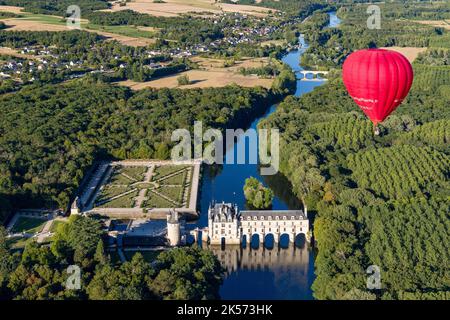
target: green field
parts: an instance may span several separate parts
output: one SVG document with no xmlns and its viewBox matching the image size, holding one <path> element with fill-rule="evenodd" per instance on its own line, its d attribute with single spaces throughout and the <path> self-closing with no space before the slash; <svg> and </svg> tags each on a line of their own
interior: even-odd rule
<svg viewBox="0 0 450 320">
<path fill-rule="evenodd" d="M 47 220 L 35 218 L 27 217 L 19 217 L 14 225 L 14 226 L 11 231 L 14 233 L 26 232 L 27 233 L 36 233 L 41 232 Z"/>
<path fill-rule="evenodd" d="M 51 16 L 52 15 L 36 14 L 27 12 L 23 12 L 19 14 L 21 17 L 17 19 L 24 20 L 34 21 L 47 24 L 62 25 L 66 25 L 66 21 L 63 17 Z"/>
</svg>

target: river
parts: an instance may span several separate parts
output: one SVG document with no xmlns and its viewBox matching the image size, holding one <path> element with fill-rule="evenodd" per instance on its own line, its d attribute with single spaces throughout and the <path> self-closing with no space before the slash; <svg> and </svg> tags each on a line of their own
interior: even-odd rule
<svg viewBox="0 0 450 320">
<path fill-rule="evenodd" d="M 313 299 L 311 287 L 314 277 L 314 251 L 307 246 L 296 246 L 288 244 L 288 240 L 282 238 L 279 247 L 269 240 L 263 247 L 253 240 L 249 247 L 229 246 L 223 248 L 214 248 L 213 250 L 223 265 L 227 270 L 224 282 L 220 289 L 221 299 Z M 222 201 L 236 203 L 240 209 L 245 208 L 245 200 L 243 192 L 243 187 L 246 179 L 251 176 L 255 177 L 271 188 L 274 192 L 273 209 L 301 209 L 300 203 L 290 191 L 290 182 L 280 174 L 273 176 L 261 176 L 257 164 L 225 164 L 218 170 L 208 166 L 204 169 L 200 196 L 201 214 L 197 226 L 202 227 L 207 226 L 207 217 L 209 204 L 213 201 Z M 303 69 L 299 64 L 301 56 L 308 47 L 302 36 L 298 39 L 301 46 L 298 50 L 292 51 L 283 57 L 282 61 L 289 65 L 296 74 Z M 322 85 L 325 81 L 303 81 L 297 80 L 295 96 L 300 96 L 312 91 L 316 87 Z M 250 125 L 250 129 L 256 129 L 260 121 L 273 113 L 278 105 L 272 105 L 264 115 L 254 120 Z M 335 13 L 330 11 L 330 27 L 336 27 L 340 22 Z M 241 140 L 235 144 L 235 150 L 245 142 Z"/>
</svg>

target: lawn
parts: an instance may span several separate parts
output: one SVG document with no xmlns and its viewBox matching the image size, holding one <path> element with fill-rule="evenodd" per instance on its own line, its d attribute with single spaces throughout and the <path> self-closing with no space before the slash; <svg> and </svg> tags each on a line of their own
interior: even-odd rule
<svg viewBox="0 0 450 320">
<path fill-rule="evenodd" d="M 120 172 L 125 174 L 137 180 L 138 181 L 143 181 L 144 179 L 144 173 L 147 171 L 148 167 L 142 166 L 136 166 L 134 167 L 128 166 L 121 168 Z"/>
<path fill-rule="evenodd" d="M 146 189 L 154 187 L 155 186 L 151 183 L 139 183 L 141 184 L 136 184 L 135 187 L 137 187 L 139 189 Z"/>
<path fill-rule="evenodd" d="M 153 176 L 153 178 L 157 180 L 170 174 L 180 171 L 190 166 L 186 165 L 165 165 L 163 166 L 159 166 L 155 168 L 155 172 Z"/>
<path fill-rule="evenodd" d="M 19 217 L 14 225 L 12 229 L 12 233 L 18 233 L 22 232 L 31 233 L 37 233 L 41 232 L 47 220 L 43 219 L 34 218 L 28 217 Z"/>
<path fill-rule="evenodd" d="M 67 223 L 64 221 L 58 220 L 54 220 L 50 228 L 50 232 L 54 233 L 55 232 L 56 232 L 59 226 L 64 225 Z"/>
<path fill-rule="evenodd" d="M 96 200 L 97 203 L 111 198 L 119 195 L 130 190 L 132 190 L 127 187 L 118 186 L 110 185 L 105 185 L 101 191 L 101 192 Z"/>
<path fill-rule="evenodd" d="M 148 195 L 149 197 L 149 199 L 145 201 L 145 202 L 144 206 L 148 208 L 173 208 L 174 206 L 175 205 L 171 202 L 170 202 L 156 194 L 150 191 Z"/>
<path fill-rule="evenodd" d="M 108 182 L 108 184 L 115 184 L 124 185 L 128 185 L 136 181 L 134 181 L 128 178 L 124 175 L 122 175 L 122 167 L 116 167 L 112 173 Z"/>
<path fill-rule="evenodd" d="M 177 174 L 166 179 L 161 180 L 160 179 L 159 184 L 166 185 L 183 185 L 186 177 L 187 173 L 188 172 L 184 171 Z"/>
<path fill-rule="evenodd" d="M 179 187 L 166 186 L 162 186 L 156 190 L 162 194 L 181 205 L 182 201 L 182 197 L 183 189 L 181 186 Z"/>
<path fill-rule="evenodd" d="M 128 193 L 130 194 L 125 195 L 111 201 L 106 202 L 99 206 L 99 207 L 104 208 L 133 208 L 135 203 L 134 197 L 135 198 L 138 194 L 137 190 L 133 192 Z"/>
<path fill-rule="evenodd" d="M 6 241 L 9 248 L 13 249 L 23 249 L 26 245 L 27 244 L 35 240 L 32 239 L 34 238 L 26 238 L 20 237 L 16 237 L 14 238 L 10 238 Z"/>
</svg>

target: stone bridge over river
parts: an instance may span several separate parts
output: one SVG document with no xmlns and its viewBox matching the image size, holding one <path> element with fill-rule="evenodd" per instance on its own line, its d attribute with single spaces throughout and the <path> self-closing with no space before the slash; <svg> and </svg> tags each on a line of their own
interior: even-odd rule
<svg viewBox="0 0 450 320">
<path fill-rule="evenodd" d="M 297 75 L 302 76 L 298 79 L 300 80 L 303 81 L 319 81 L 328 80 L 323 76 L 328 75 L 329 71 L 318 71 L 306 70 L 302 70 L 297 72 Z M 307 78 L 307 75 L 312 75 L 312 78 Z"/>
</svg>

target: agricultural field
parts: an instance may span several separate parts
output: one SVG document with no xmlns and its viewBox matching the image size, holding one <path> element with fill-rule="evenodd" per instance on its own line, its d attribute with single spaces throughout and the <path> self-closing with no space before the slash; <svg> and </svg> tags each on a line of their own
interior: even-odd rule
<svg viewBox="0 0 450 320">
<path fill-rule="evenodd" d="M 4 55 L 24 59 L 36 60 L 37 58 L 36 56 L 27 54 L 23 54 L 16 50 L 11 48 L 5 47 L 0 47 L 0 55 Z"/>
<path fill-rule="evenodd" d="M 100 208 L 180 208 L 188 206 L 188 197 L 190 193 L 192 174 L 192 166 L 188 165 L 150 165 L 146 166 L 142 165 L 124 166 L 117 165 L 112 168 L 112 172 L 106 182 L 101 186 L 99 191 L 95 200 L 95 207 Z"/>
<path fill-rule="evenodd" d="M 10 18 L 1 20 L 9 27 L 5 30 L 12 31 L 68 31 L 66 21 L 63 17 L 25 12 L 24 13 L 20 7 L 0 6 L 0 12 L 10 12 L 20 14 L 20 17 Z M 125 45 L 132 46 L 145 46 L 155 42 L 154 36 L 154 32 L 133 26 L 101 26 L 90 24 L 87 20 L 83 19 L 81 21 L 81 26 L 85 31 L 94 32 L 107 38 L 108 39 L 115 40 Z"/>
<path fill-rule="evenodd" d="M 351 154 L 347 157 L 349 168 L 353 171 L 352 176 L 359 186 L 372 191 L 380 197 L 396 199 L 418 197 L 440 189 L 444 193 L 450 189 L 450 186 L 446 177 L 448 177 L 450 165 L 450 158 L 444 153 L 439 152 L 429 148 L 423 148 L 407 145 L 393 147 L 381 148 L 377 150 L 362 151 L 355 154 Z"/>
<path fill-rule="evenodd" d="M 386 47 L 382 49 L 386 49 L 391 50 L 398 52 L 402 54 L 412 63 L 419 55 L 427 50 L 427 48 L 415 47 Z"/>
<path fill-rule="evenodd" d="M 420 21 L 414 20 L 412 21 L 414 22 L 426 25 L 442 28 L 449 30 L 450 30 L 450 20 L 424 20 Z"/>
<path fill-rule="evenodd" d="M 131 10 L 156 16 L 172 17 L 190 13 L 199 15 L 204 14 L 219 14 L 222 12 L 235 12 L 257 16 L 266 16 L 272 9 L 257 6 L 233 4 L 221 3 L 217 3 L 213 0 L 166 0 L 162 3 L 154 3 L 154 0 L 133 0 L 122 6 L 118 3 L 113 4 L 112 9 L 101 10 L 104 11 L 113 11 Z"/>
<path fill-rule="evenodd" d="M 191 60 L 199 65 L 199 69 L 186 71 L 173 75 L 145 82 L 137 82 L 130 80 L 117 82 L 118 85 L 125 86 L 135 90 L 141 90 L 147 88 L 180 88 L 184 89 L 197 88 L 222 87 L 234 84 L 245 87 L 252 87 L 259 86 L 267 88 L 271 87 L 273 83 L 273 79 L 264 79 L 254 75 L 243 75 L 239 73 L 239 68 L 256 68 L 264 66 L 268 64 L 268 60 L 264 58 L 248 58 L 240 60 L 227 67 L 227 61 L 219 59 L 211 59 L 195 57 Z M 190 82 L 188 85 L 179 85 L 178 78 L 182 76 L 187 76 Z"/>
</svg>

